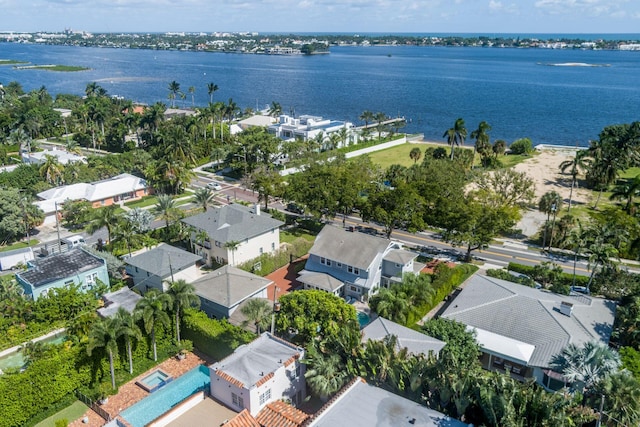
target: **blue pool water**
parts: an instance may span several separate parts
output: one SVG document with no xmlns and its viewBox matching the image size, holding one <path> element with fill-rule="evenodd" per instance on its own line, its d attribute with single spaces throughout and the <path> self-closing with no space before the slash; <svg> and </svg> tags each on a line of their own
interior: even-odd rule
<svg viewBox="0 0 640 427">
<path fill-rule="evenodd" d="M 365 326 L 370 323 L 371 320 L 369 315 L 366 313 L 361 311 L 357 311 L 357 316 L 359 324 L 361 329 Z"/>
<path fill-rule="evenodd" d="M 196 392 L 210 386 L 210 376 L 208 367 L 202 365 L 195 368 L 134 405 L 121 412 L 120 415 L 134 427 L 143 427 L 150 422 L 168 411 L 183 400 Z"/>
<path fill-rule="evenodd" d="M 162 383 L 166 381 L 169 377 L 169 375 L 159 370 L 155 371 L 140 381 L 151 388 L 161 384 Z"/>
</svg>

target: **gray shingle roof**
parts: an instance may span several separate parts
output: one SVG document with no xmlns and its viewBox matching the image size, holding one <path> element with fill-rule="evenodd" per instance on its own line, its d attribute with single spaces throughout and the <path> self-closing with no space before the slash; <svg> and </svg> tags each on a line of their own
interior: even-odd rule
<svg viewBox="0 0 640 427">
<path fill-rule="evenodd" d="M 536 346 L 535 350 L 529 362 L 530 366 L 547 367 L 552 356 L 558 353 L 569 343 L 581 344 L 595 339 L 608 342 L 612 331 L 616 305 L 613 301 L 583 296 L 566 296 L 476 274 L 467 283 L 464 289 L 443 313 L 442 317 L 452 319 L 467 325 Z M 565 316 L 558 311 L 561 301 L 571 302 L 573 306 L 572 316 Z"/>
<path fill-rule="evenodd" d="M 314 419 L 305 425 L 311 427 L 335 427 L 339 426 L 360 427 L 393 427 L 404 426 L 427 427 L 467 427 L 467 424 L 442 414 L 423 405 L 367 383 L 360 378 L 356 378 L 353 382 L 339 393 L 339 397 L 333 399 L 315 415 Z"/>
<path fill-rule="evenodd" d="M 390 251 L 386 256 L 385 254 L 384 260 L 395 263 L 405 265 L 409 262 L 418 257 L 418 253 L 412 252 L 402 249 L 395 249 Z"/>
<path fill-rule="evenodd" d="M 338 289 L 344 285 L 344 282 L 337 279 L 326 273 L 306 272 L 303 270 L 297 280 L 303 283 L 318 287 L 321 289 L 332 292 L 336 291 Z"/>
<path fill-rule="evenodd" d="M 211 239 L 225 243 L 231 241 L 240 241 L 264 234 L 283 225 L 284 223 L 271 217 L 269 214 L 262 212 L 256 215 L 254 206 L 250 208 L 237 204 L 232 204 L 223 206 L 219 208 L 210 209 L 200 214 L 183 219 L 183 222 L 207 233 Z"/>
<path fill-rule="evenodd" d="M 97 268 L 105 264 L 104 260 L 79 248 L 75 248 L 66 252 L 53 254 L 41 259 L 36 259 L 28 263 L 32 266 L 28 271 L 16 274 L 22 279 L 36 288 L 60 280 Z"/>
<path fill-rule="evenodd" d="M 221 371 L 242 383 L 244 387 L 250 389 L 269 374 L 274 372 L 294 357 L 301 357 L 303 354 L 303 349 L 285 341 L 270 335 L 266 332 L 250 343 L 239 347 L 228 357 L 210 366 L 211 371 Z"/>
<path fill-rule="evenodd" d="M 431 352 L 438 354 L 441 349 L 445 346 L 445 342 L 439 340 L 430 336 L 406 327 L 381 317 L 379 317 L 364 327 L 362 331 L 363 335 L 362 341 L 365 342 L 370 339 L 375 341 L 383 339 L 388 336 L 393 335 L 397 336 L 397 349 L 407 348 L 408 351 L 413 354 L 422 354 L 427 355 Z"/>
<path fill-rule="evenodd" d="M 256 275 L 228 265 L 222 267 L 206 275 L 192 283 L 195 288 L 197 295 L 208 300 L 227 308 L 232 307 L 247 298 L 253 295 L 273 282 L 272 281 Z"/>
<path fill-rule="evenodd" d="M 325 225 L 316 238 L 313 246 L 309 253 L 315 255 L 336 261 L 361 269 L 367 269 L 378 255 L 384 253 L 391 243 L 389 240 L 358 232 L 350 232 L 334 226 Z"/>
<path fill-rule="evenodd" d="M 128 287 L 124 287 L 114 292 L 105 293 L 102 298 L 105 305 L 97 310 L 99 315 L 104 318 L 114 315 L 121 306 L 123 308 L 128 312 L 132 314 L 137 303 L 142 297 L 138 294 L 132 291 Z"/>
<path fill-rule="evenodd" d="M 161 244 L 150 250 L 134 256 L 125 261 L 127 264 L 151 273 L 162 278 L 170 277 L 172 269 L 174 273 L 192 266 L 203 257 L 161 242 Z"/>
</svg>

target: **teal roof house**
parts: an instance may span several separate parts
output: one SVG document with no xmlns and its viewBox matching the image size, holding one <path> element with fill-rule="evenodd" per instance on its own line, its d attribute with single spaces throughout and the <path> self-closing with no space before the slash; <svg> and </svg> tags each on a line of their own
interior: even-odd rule
<svg viewBox="0 0 640 427">
<path fill-rule="evenodd" d="M 106 284 L 110 284 L 105 260 L 88 252 L 81 248 L 75 248 L 63 253 L 58 253 L 28 262 L 28 271 L 16 273 L 16 279 L 23 288 L 26 295 L 34 299 L 46 294 L 52 289 L 78 285 L 82 291 L 88 291 L 98 284 L 98 280 Z"/>
</svg>

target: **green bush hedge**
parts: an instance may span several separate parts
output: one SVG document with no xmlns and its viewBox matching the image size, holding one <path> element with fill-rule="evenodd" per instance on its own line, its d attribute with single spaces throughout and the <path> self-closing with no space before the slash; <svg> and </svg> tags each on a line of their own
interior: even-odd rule
<svg viewBox="0 0 640 427">
<path fill-rule="evenodd" d="M 509 270 L 524 274 L 529 276 L 533 276 L 534 267 L 511 262 L 507 266 L 508 270 Z M 568 286 L 572 286 L 573 284 L 574 277 L 572 273 L 567 273 L 563 272 L 560 276 L 559 282 L 554 284 L 554 285 L 563 287 Z M 585 276 L 576 275 L 575 280 L 575 286 L 586 286 L 589 281 L 589 277 Z"/>
<path fill-rule="evenodd" d="M 255 335 L 236 326 L 232 325 L 225 320 L 210 319 L 204 312 L 193 309 L 189 309 L 185 311 L 182 321 L 182 332 L 184 337 L 192 341 L 196 348 L 216 360 L 220 360 L 228 356 L 239 346 L 250 342 L 255 339 Z"/>
<path fill-rule="evenodd" d="M 470 264 L 464 264 L 451 268 L 444 264 L 440 264 L 436 266 L 432 279 L 431 284 L 435 292 L 430 304 L 425 304 L 419 307 L 414 307 L 407 317 L 407 325 L 413 325 L 423 318 L 427 313 L 441 302 L 457 287 L 478 270 L 477 266 Z"/>
<path fill-rule="evenodd" d="M 486 272 L 487 276 L 520 284 L 530 287 L 535 287 L 535 281 L 527 276 L 515 276 L 511 274 L 505 269 L 488 269 Z"/>
<path fill-rule="evenodd" d="M 282 249 L 279 250 L 272 254 L 264 254 L 255 259 L 245 262 L 237 267 L 241 269 L 255 274 L 260 276 L 264 276 L 286 265 L 290 262 L 292 257 L 295 259 L 307 253 L 313 245 L 313 243 L 301 237 L 296 239 Z M 260 264 L 260 268 L 255 270 L 254 266 L 259 262 Z"/>
</svg>

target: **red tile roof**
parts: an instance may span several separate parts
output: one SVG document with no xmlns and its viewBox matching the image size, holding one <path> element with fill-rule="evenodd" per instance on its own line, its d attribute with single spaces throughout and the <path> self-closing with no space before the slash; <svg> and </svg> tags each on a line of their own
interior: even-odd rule
<svg viewBox="0 0 640 427">
<path fill-rule="evenodd" d="M 305 422 L 309 415 L 282 401 L 278 400 L 267 404 L 257 415 L 256 419 L 262 427 L 300 427 Z"/>
<path fill-rule="evenodd" d="M 258 387 L 259 387 L 267 382 L 268 380 L 273 378 L 274 376 L 274 371 L 263 376 L 263 378 L 262 378 L 256 382 L 255 386 Z"/>
<path fill-rule="evenodd" d="M 214 371 L 219 377 L 240 388 L 245 388 L 243 383 L 220 369 Z"/>
<path fill-rule="evenodd" d="M 225 427 L 261 427 L 254 417 L 251 415 L 247 409 L 245 409 L 237 415 L 232 419 L 223 426 Z"/>
</svg>

